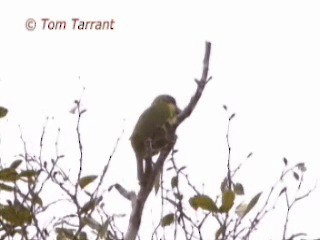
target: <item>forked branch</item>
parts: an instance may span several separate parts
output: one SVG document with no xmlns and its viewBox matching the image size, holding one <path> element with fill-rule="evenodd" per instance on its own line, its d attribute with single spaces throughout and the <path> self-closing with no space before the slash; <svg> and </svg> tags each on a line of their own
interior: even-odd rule
<svg viewBox="0 0 320 240">
<path fill-rule="evenodd" d="M 173 137 L 172 142 L 168 144 L 166 148 L 162 150 L 155 164 L 152 172 L 149 176 L 146 185 L 141 185 L 137 197 L 132 199 L 132 211 L 130 216 L 129 225 L 127 231 L 125 235 L 125 240 L 135 240 L 140 226 L 143 209 L 146 201 L 149 195 L 152 190 L 155 180 L 158 174 L 162 171 L 163 165 L 167 157 L 174 146 L 176 138 Z M 211 49 L 211 43 L 206 41 L 205 50 L 205 54 L 203 62 L 203 67 L 202 76 L 200 80 L 195 80 L 197 84 L 197 88 L 195 93 L 191 99 L 189 103 L 178 116 L 178 119 L 176 123 L 172 128 L 172 136 L 174 136 L 175 130 L 186 118 L 190 116 L 197 103 L 202 95 L 202 93 L 206 85 L 211 79 L 211 77 L 208 78 L 209 64 Z"/>
</svg>

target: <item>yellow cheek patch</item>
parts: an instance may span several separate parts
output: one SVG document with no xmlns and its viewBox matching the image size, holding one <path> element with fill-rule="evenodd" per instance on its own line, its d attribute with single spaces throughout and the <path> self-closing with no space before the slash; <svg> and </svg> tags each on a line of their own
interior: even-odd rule
<svg viewBox="0 0 320 240">
<path fill-rule="evenodd" d="M 176 107 L 174 104 L 170 103 L 168 105 L 170 113 L 170 119 L 168 119 L 168 123 L 171 125 L 174 125 L 172 124 L 176 123 L 177 120 Z"/>
</svg>

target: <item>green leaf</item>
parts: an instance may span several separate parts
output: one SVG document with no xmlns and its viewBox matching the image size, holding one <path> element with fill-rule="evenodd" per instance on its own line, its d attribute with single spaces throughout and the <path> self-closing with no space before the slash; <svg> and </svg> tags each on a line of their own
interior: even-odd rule
<svg viewBox="0 0 320 240">
<path fill-rule="evenodd" d="M 236 183 L 234 187 L 234 190 L 235 194 L 240 195 L 244 195 L 244 189 L 242 184 L 240 183 Z"/>
<path fill-rule="evenodd" d="M 15 160 L 15 161 L 11 163 L 10 168 L 15 169 L 22 163 L 22 160 Z"/>
<path fill-rule="evenodd" d="M 173 178 L 172 176 L 171 183 L 171 187 L 174 188 L 178 186 L 178 176 L 174 176 Z"/>
<path fill-rule="evenodd" d="M 219 209 L 220 212 L 228 212 L 233 206 L 234 205 L 235 193 L 231 191 L 225 191 L 227 192 L 223 192 L 222 197 L 222 204 L 220 208 Z"/>
<path fill-rule="evenodd" d="M 0 184 L 0 190 L 11 192 L 14 190 L 14 187 L 1 183 Z"/>
<path fill-rule="evenodd" d="M 37 177 L 39 175 L 39 171 L 31 170 L 23 170 L 25 171 L 21 171 L 19 175 L 20 178 L 24 177 L 28 179 L 28 182 L 33 182 L 35 177 Z"/>
<path fill-rule="evenodd" d="M 262 193 L 261 191 L 260 193 L 256 194 L 251 200 L 247 206 L 247 207 L 242 217 L 243 218 L 250 210 L 251 212 L 251 210 L 257 203 Z"/>
<path fill-rule="evenodd" d="M 41 198 L 40 199 L 39 195 L 34 195 L 32 199 L 32 203 L 37 204 L 42 207 L 43 206 L 43 202 Z"/>
<path fill-rule="evenodd" d="M 171 225 L 174 221 L 174 214 L 171 213 L 166 215 L 161 219 L 161 226 L 163 227 Z"/>
<path fill-rule="evenodd" d="M 202 208 L 201 209 L 213 212 L 217 212 L 218 210 L 217 206 L 216 205 L 212 199 L 209 196 L 205 195 L 199 195 L 192 197 L 189 199 L 189 203 L 196 211 L 198 208 Z"/>
<path fill-rule="evenodd" d="M 8 112 L 9 111 L 5 108 L 0 106 L 0 118 L 2 118 L 6 116 Z"/>
<path fill-rule="evenodd" d="M 18 180 L 18 174 L 16 170 L 11 168 L 5 168 L 0 170 L 0 179 L 1 181 L 16 182 L 14 181 Z"/>
<path fill-rule="evenodd" d="M 0 215 L 3 219 L 12 224 L 16 226 L 22 226 L 26 224 L 30 224 L 32 220 L 32 213 L 26 208 L 21 205 L 17 206 L 11 205 L 5 205 L 7 206 L 2 206 L 0 209 Z"/>
<path fill-rule="evenodd" d="M 82 189 L 88 185 L 89 184 L 93 182 L 97 177 L 97 175 L 89 175 L 84 177 L 83 177 L 79 180 L 79 184 L 81 188 Z"/>
<path fill-rule="evenodd" d="M 39 175 L 39 172 L 34 170 L 23 170 L 25 171 L 20 171 L 22 172 L 18 175 L 21 177 L 25 177 L 30 178 L 35 177 Z"/>
</svg>

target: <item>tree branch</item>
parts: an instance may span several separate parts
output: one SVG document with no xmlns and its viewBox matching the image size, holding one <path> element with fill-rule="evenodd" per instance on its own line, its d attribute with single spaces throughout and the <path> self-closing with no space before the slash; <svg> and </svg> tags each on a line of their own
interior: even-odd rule
<svg viewBox="0 0 320 240">
<path fill-rule="evenodd" d="M 205 54 L 203 64 L 203 68 L 201 80 L 195 80 L 197 84 L 197 88 L 194 95 L 191 99 L 189 103 L 185 108 L 178 116 L 177 122 L 172 128 L 172 135 L 174 138 L 170 144 L 166 148 L 162 150 L 154 166 L 153 170 L 149 176 L 146 185 L 141 185 L 141 186 L 136 199 L 133 199 L 132 204 L 133 208 L 130 216 L 129 225 L 124 240 L 135 240 L 140 226 L 142 215 L 143 209 L 146 201 L 153 187 L 155 179 L 162 169 L 165 161 L 170 152 L 173 148 L 176 141 L 175 132 L 176 128 L 188 117 L 190 116 L 197 103 L 199 100 L 206 85 L 211 79 L 211 76 L 208 80 L 209 62 L 211 50 L 211 43 L 206 41 Z"/>
<path fill-rule="evenodd" d="M 205 56 L 203 62 L 203 69 L 202 76 L 200 81 L 196 79 L 195 80 L 198 86 L 194 95 L 190 100 L 190 101 L 186 108 L 179 114 L 175 128 L 177 128 L 186 118 L 190 116 L 197 103 L 199 100 L 206 85 L 211 79 L 211 77 L 208 78 L 209 64 L 211 49 L 211 44 L 210 42 L 206 42 L 205 51 Z"/>
</svg>

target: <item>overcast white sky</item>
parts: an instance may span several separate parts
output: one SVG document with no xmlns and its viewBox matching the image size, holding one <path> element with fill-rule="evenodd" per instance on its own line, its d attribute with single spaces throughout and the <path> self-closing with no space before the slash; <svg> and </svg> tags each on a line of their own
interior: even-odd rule
<svg viewBox="0 0 320 240">
<path fill-rule="evenodd" d="M 191 116 L 178 130 L 178 163 L 187 166 L 191 177 L 197 184 L 205 183 L 204 191 L 212 196 L 219 194 L 219 185 L 225 173 L 227 152 L 225 139 L 227 116 L 221 105 L 225 104 L 237 115 L 231 127 L 232 164 L 237 165 L 250 151 L 255 154 L 246 164 L 238 178 L 245 185 L 247 200 L 257 192 L 266 190 L 280 173 L 284 155 L 293 163 L 304 161 L 307 165 L 306 190 L 313 187 L 319 177 L 320 112 L 319 108 L 320 52 L 320 3 L 316 1 L 256 1 L 200 1 L 191 4 L 184 1 L 163 1 L 152 4 L 148 1 L 99 2 L 69 1 L 55 1 L 51 3 L 40 1 L 12 1 L 0 2 L 0 104 L 10 109 L 8 117 L 0 122 L 1 150 L 2 161 L 12 159 L 14 154 L 21 150 L 18 127 L 19 123 L 29 144 L 30 151 L 37 151 L 40 133 L 46 116 L 53 116 L 48 134 L 54 135 L 58 125 L 63 130 L 59 149 L 68 156 L 70 169 L 76 162 L 76 144 L 74 137 L 75 117 L 69 113 L 75 99 L 79 97 L 84 86 L 83 105 L 87 110 L 82 123 L 85 157 L 85 171 L 89 174 L 96 173 L 104 164 L 123 128 L 124 132 L 108 176 L 109 183 L 119 182 L 130 189 L 137 189 L 135 160 L 128 138 L 139 115 L 158 94 L 167 93 L 173 95 L 182 109 L 187 104 L 196 87 L 193 79 L 201 76 L 205 40 L 212 42 L 212 52 L 210 70 L 213 80 L 206 88 L 198 106 Z M 308 199 L 302 202 L 294 209 L 290 229 L 309 232 L 311 236 L 319 236 L 318 224 L 320 191 L 319 187 Z M 72 18 L 97 21 L 115 20 L 114 29 L 106 31 L 86 30 L 80 31 L 72 30 Z M 64 30 L 42 30 L 41 18 L 66 21 L 68 27 Z M 259 239 L 278 239 L 280 234 L 268 223 Z M 26 31 L 25 22 L 29 17 L 38 22 L 35 31 Z M 122 209 L 130 209 L 129 203 L 119 197 Z M 272 220 L 282 218 L 284 211 L 279 211 Z"/>
</svg>

